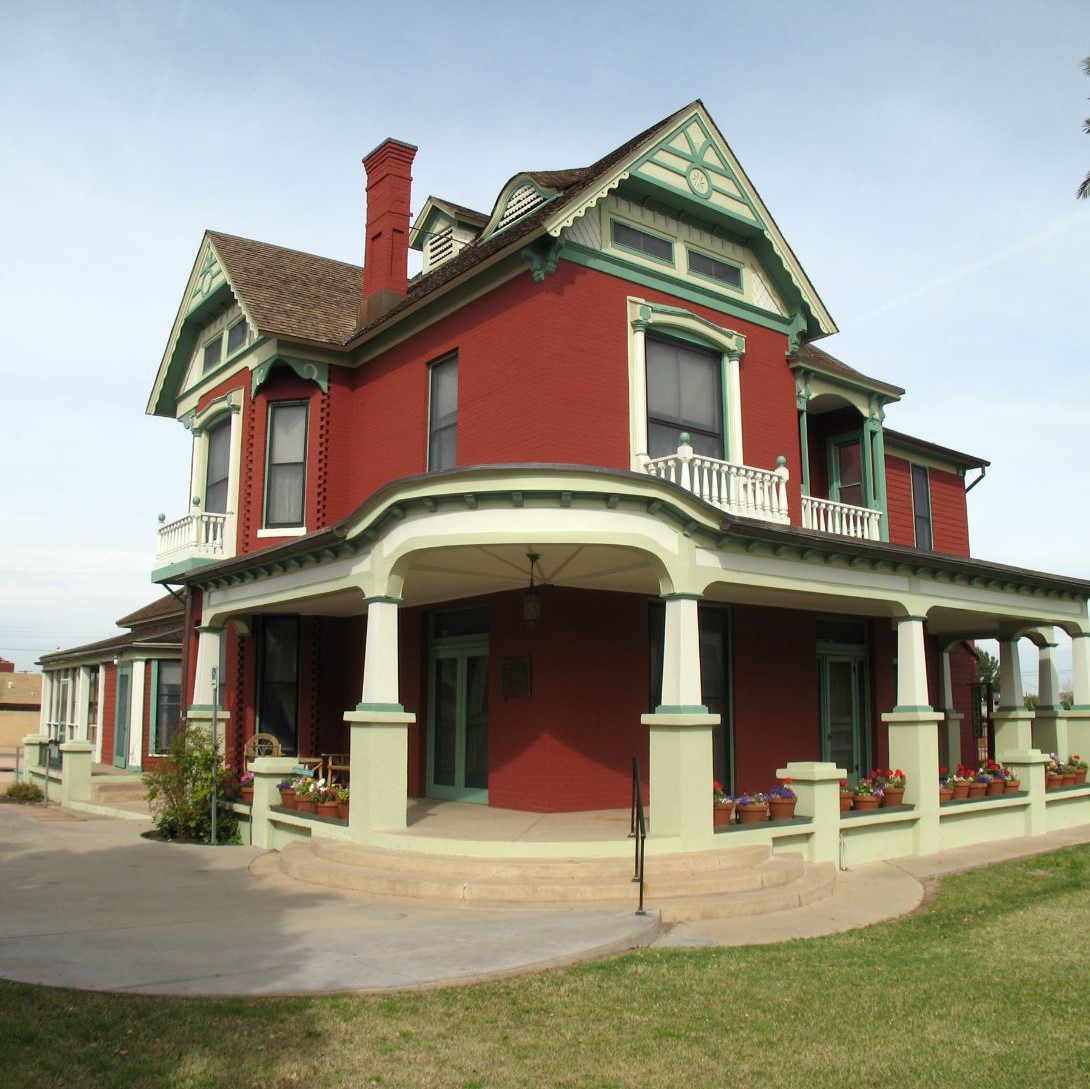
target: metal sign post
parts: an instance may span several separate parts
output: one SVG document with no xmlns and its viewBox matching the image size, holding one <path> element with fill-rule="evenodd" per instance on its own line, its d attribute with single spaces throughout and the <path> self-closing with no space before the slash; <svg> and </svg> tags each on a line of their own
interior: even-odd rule
<svg viewBox="0 0 1090 1089">
<path fill-rule="evenodd" d="M 213 667 L 211 671 L 212 691 L 212 707 L 211 730 L 212 753 L 211 772 L 212 776 L 211 803 L 211 845 L 217 845 L 217 804 L 218 756 L 217 717 L 219 694 L 219 686 L 218 667 Z"/>
</svg>

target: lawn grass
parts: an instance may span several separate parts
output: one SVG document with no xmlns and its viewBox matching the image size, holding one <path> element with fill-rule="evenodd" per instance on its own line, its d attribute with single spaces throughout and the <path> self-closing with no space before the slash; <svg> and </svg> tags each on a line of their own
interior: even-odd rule
<svg viewBox="0 0 1090 1089">
<path fill-rule="evenodd" d="M 285 999 L 168 999 L 96 994 L 0 983 L 0 1087 L 85 1089 L 355 1087 L 672 1087 L 780 1085 L 813 1089 L 982 1085 L 1042 1089 L 1090 1084 L 1090 990 L 1082 981 L 1086 936 L 1090 931 L 1090 847 L 1077 847 L 946 878 L 928 907 L 906 919 L 828 938 L 741 949 L 657 950 L 494 984 L 383 996 L 346 996 Z"/>
</svg>

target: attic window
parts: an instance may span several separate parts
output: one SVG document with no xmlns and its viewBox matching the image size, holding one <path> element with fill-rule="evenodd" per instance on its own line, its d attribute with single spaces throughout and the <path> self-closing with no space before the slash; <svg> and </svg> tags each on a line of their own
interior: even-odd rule
<svg viewBox="0 0 1090 1089">
<path fill-rule="evenodd" d="M 219 334 L 205 345 L 203 352 L 202 370 L 206 373 L 219 365 L 222 356 L 223 340 L 222 334 Z"/>
<path fill-rule="evenodd" d="M 629 226 L 615 220 L 611 220 L 611 237 L 614 245 L 663 261 L 673 264 L 673 243 L 669 240 Z"/>
<path fill-rule="evenodd" d="M 429 267 L 434 266 L 446 260 L 453 255 L 454 242 L 453 235 L 453 225 L 446 228 L 434 234 L 428 244 L 428 255 Z"/>
<path fill-rule="evenodd" d="M 497 226 L 496 231 L 503 229 L 523 216 L 546 202 L 545 196 L 532 184 L 527 183 L 516 189 L 511 195 Z"/>
<path fill-rule="evenodd" d="M 688 254 L 688 268 L 689 272 L 696 275 L 710 278 L 740 290 L 742 286 L 742 271 L 740 267 L 724 261 L 716 259 L 699 252 L 689 249 Z"/>
<path fill-rule="evenodd" d="M 227 355 L 230 356 L 245 346 L 248 340 L 249 332 L 248 323 L 244 317 L 243 319 L 231 326 L 227 335 Z"/>
</svg>

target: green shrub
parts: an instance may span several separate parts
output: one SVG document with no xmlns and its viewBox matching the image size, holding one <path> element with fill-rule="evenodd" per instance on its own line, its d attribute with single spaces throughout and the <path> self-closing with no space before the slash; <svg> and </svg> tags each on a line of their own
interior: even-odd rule
<svg viewBox="0 0 1090 1089">
<path fill-rule="evenodd" d="M 195 727 L 178 735 L 173 741 L 166 759 L 142 777 L 153 818 L 161 838 L 211 843 L 211 805 L 213 769 L 217 784 L 217 843 L 237 842 L 238 822 L 228 800 L 234 785 L 234 774 L 224 767 L 222 754 L 213 750 L 210 733 Z"/>
<path fill-rule="evenodd" d="M 34 783 L 28 782 L 19 782 L 9 786 L 4 797 L 12 801 L 23 803 L 41 802 L 44 796 L 41 787 Z"/>
</svg>

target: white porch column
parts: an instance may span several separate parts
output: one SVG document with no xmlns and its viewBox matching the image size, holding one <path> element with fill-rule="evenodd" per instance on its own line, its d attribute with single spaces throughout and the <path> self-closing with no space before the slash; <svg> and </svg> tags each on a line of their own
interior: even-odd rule
<svg viewBox="0 0 1090 1089">
<path fill-rule="evenodd" d="M 726 356 L 726 398 L 729 417 L 728 422 L 728 443 L 727 460 L 739 464 L 744 464 L 740 374 L 740 366 L 741 352 L 728 352 Z"/>
<path fill-rule="evenodd" d="M 349 828 L 351 838 L 363 840 L 372 829 L 403 829 L 406 825 L 408 786 L 408 728 L 415 720 L 415 714 L 405 712 L 399 700 L 398 621 L 399 597 L 372 597 L 367 600 L 367 626 L 361 702 L 343 717 L 350 727 L 350 776 L 351 802 Z"/>
<path fill-rule="evenodd" d="M 221 668 L 223 627 L 203 626 L 198 628 L 198 644 L 192 703 L 188 707 L 186 714 L 186 726 L 197 725 L 210 729 L 213 711 L 213 692 L 212 671 L 216 669 L 218 675 Z M 222 743 L 224 735 L 224 725 L 231 715 L 223 709 L 222 688 L 224 678 L 220 674 L 220 705 L 216 710 L 218 740 Z"/>
<path fill-rule="evenodd" d="M 721 716 L 709 714 L 701 701 L 698 595 L 680 594 L 665 598 L 662 702 L 653 714 L 641 716 L 641 722 L 649 727 L 649 799 L 652 834 L 657 837 L 680 837 L 683 848 L 710 846 L 713 840 L 711 793 L 713 777 L 712 731 Z"/>
<path fill-rule="evenodd" d="M 950 650 L 947 646 L 942 653 L 942 704 L 945 720 L 945 744 L 940 746 L 940 764 L 953 771 L 962 761 L 961 750 L 961 724 L 964 716 L 955 709 L 951 671 Z"/>
<path fill-rule="evenodd" d="M 1090 752 L 1090 631 L 1071 633 L 1073 668 L 1073 708 L 1066 714 L 1068 755 L 1077 754 L 1087 759 Z"/>
<path fill-rule="evenodd" d="M 887 724 L 890 766 L 906 772 L 905 803 L 914 807 L 919 817 L 913 835 L 913 849 L 916 854 L 936 853 L 940 846 L 938 786 L 938 723 L 944 716 L 929 705 L 923 616 L 896 617 L 898 658 L 897 679 L 897 703 L 892 712 L 882 713 L 881 718 Z"/>
<path fill-rule="evenodd" d="M 994 714 L 996 759 L 1003 763 L 1002 753 L 1023 752 L 1033 749 L 1032 728 L 1034 714 L 1025 709 L 1017 637 L 999 639 L 1001 706 Z"/>
<path fill-rule="evenodd" d="M 132 661 L 132 670 L 130 690 L 131 703 L 130 708 L 127 764 L 130 769 L 139 769 L 143 767 L 143 743 L 145 696 L 146 661 L 142 659 Z"/>
<path fill-rule="evenodd" d="M 644 316 L 632 321 L 631 327 L 633 331 L 632 354 L 632 361 L 630 369 L 630 429 L 633 446 L 633 470 L 642 469 L 643 463 L 648 456 L 647 445 L 646 351 L 646 331 L 649 323 Z M 646 315 L 651 316 L 648 309 Z"/>
<path fill-rule="evenodd" d="M 78 672 L 78 682 L 76 686 L 75 720 L 76 730 L 74 740 L 88 741 L 89 704 L 88 700 L 91 682 L 91 666 L 80 666 Z"/>
<path fill-rule="evenodd" d="M 53 691 L 54 674 L 46 670 L 43 675 L 39 721 L 39 735 L 49 736 L 50 732 L 49 725 L 52 705 L 54 696 Z"/>
<path fill-rule="evenodd" d="M 98 677 L 96 688 L 96 703 L 93 711 L 95 722 L 95 736 L 93 762 L 100 763 L 102 758 L 104 709 L 106 678 L 106 666 L 103 662 L 97 668 Z"/>
<path fill-rule="evenodd" d="M 1058 644 L 1046 642 L 1039 647 L 1038 676 L 1038 700 L 1032 727 L 1033 748 L 1049 753 L 1055 752 L 1064 758 L 1070 755 L 1067 725 L 1065 714 L 1060 704 L 1059 691 L 1059 676 L 1054 652 Z"/>
</svg>

